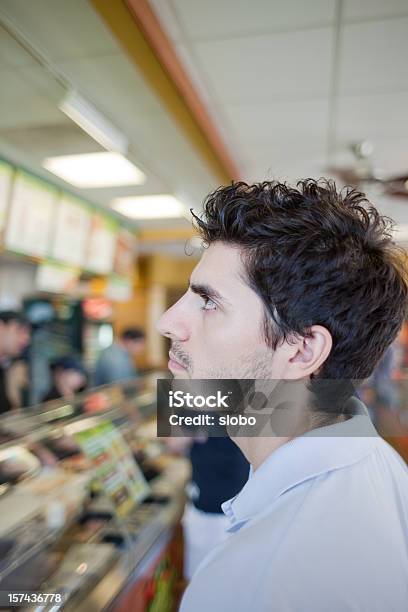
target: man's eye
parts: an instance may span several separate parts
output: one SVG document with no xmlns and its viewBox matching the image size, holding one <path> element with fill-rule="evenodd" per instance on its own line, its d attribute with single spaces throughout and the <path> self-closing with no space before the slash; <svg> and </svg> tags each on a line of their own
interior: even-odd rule
<svg viewBox="0 0 408 612">
<path fill-rule="evenodd" d="M 200 295 L 201 299 L 205 302 L 204 303 L 201 307 L 202 310 L 213 310 L 217 307 L 214 301 L 209 298 L 209 297 L 205 295 Z"/>
</svg>

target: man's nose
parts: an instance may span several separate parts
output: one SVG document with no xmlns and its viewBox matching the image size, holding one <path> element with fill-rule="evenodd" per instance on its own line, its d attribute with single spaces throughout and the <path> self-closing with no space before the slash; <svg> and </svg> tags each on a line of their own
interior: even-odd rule
<svg viewBox="0 0 408 612">
<path fill-rule="evenodd" d="M 180 300 L 166 311 L 160 318 L 156 326 L 159 332 L 172 340 L 184 341 L 189 338 L 189 330 L 187 322 L 187 317 L 183 316 L 182 300 Z"/>
</svg>

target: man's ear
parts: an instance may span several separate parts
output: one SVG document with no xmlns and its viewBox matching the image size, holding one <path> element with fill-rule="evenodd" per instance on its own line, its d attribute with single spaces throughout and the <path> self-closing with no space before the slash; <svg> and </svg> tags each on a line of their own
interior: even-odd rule
<svg viewBox="0 0 408 612">
<path fill-rule="evenodd" d="M 332 348 L 333 343 L 331 333 L 324 327 L 319 325 L 315 325 L 311 327 L 309 336 L 299 337 L 296 342 L 296 353 L 290 359 L 290 364 L 289 368 L 290 378 L 294 379 L 307 377 L 318 371 L 327 359 Z"/>
</svg>

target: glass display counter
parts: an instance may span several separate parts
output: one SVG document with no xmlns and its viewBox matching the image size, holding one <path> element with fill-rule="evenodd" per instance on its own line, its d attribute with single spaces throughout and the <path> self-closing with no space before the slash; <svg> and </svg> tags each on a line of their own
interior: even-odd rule
<svg viewBox="0 0 408 612">
<path fill-rule="evenodd" d="M 115 610 L 119 612 L 168 611 L 177 610 L 177 587 L 181 578 L 181 563 L 178 525 L 184 506 L 184 489 L 189 476 L 189 462 L 168 456 L 156 435 L 155 418 L 155 391 L 146 379 L 138 383 L 100 388 L 78 396 L 71 402 L 59 400 L 38 406 L 31 410 L 12 413 L 0 419 L 0 588 L 1 595 L 0 609 L 87 611 Z M 19 601 L 7 599 L 6 595 L 22 596 Z"/>
</svg>

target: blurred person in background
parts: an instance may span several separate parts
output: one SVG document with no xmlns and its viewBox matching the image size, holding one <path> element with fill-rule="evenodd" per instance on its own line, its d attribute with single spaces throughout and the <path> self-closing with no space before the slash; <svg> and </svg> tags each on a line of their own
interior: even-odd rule
<svg viewBox="0 0 408 612">
<path fill-rule="evenodd" d="M 115 341 L 110 346 L 103 350 L 98 358 L 93 378 L 94 385 L 99 386 L 124 381 L 133 378 L 137 376 L 137 371 L 134 364 L 134 358 L 142 353 L 145 348 L 145 334 L 141 329 L 134 327 L 125 329 Z"/>
<path fill-rule="evenodd" d="M 397 381 L 398 374 L 402 359 L 401 350 L 396 340 L 387 350 L 372 374 L 363 384 L 361 390 L 361 396 L 363 400 L 368 408 L 370 415 L 375 425 L 379 424 L 379 411 L 384 409 L 393 411 L 397 410 L 399 403 L 399 389 Z"/>
<path fill-rule="evenodd" d="M 6 378 L 7 394 L 13 410 L 29 405 L 29 370 L 27 361 L 24 359 L 18 358 L 13 361 L 7 370 Z"/>
<path fill-rule="evenodd" d="M 187 494 L 188 500 L 182 520 L 184 543 L 184 578 L 190 580 L 201 562 L 227 535 L 228 522 L 221 507 L 224 501 L 237 495 L 247 481 L 249 472 L 249 464 L 242 453 L 227 435 L 226 437 L 205 437 L 201 439 L 195 439 L 184 437 L 167 438 L 165 443 L 169 450 L 179 454 L 189 453 L 192 470 L 191 481 L 187 488 Z"/>
<path fill-rule="evenodd" d="M 44 402 L 60 398 L 71 399 L 78 393 L 85 389 L 87 382 L 87 375 L 81 363 L 76 357 L 68 355 L 53 360 L 50 364 L 52 386 L 48 393 L 43 397 L 42 401 Z"/>
<path fill-rule="evenodd" d="M 18 407 L 15 401 L 19 395 L 18 391 L 15 393 L 15 385 L 12 384 L 12 380 L 8 381 L 8 373 L 13 371 L 13 365 L 18 359 L 29 345 L 31 338 L 31 327 L 29 323 L 22 314 L 16 311 L 4 311 L 0 313 L 0 413 L 6 412 L 14 407 Z"/>
<path fill-rule="evenodd" d="M 400 357 L 400 368 L 399 377 L 404 377 L 404 371 L 408 366 L 408 322 L 404 320 L 404 323 L 398 336 L 398 341 Z"/>
</svg>

